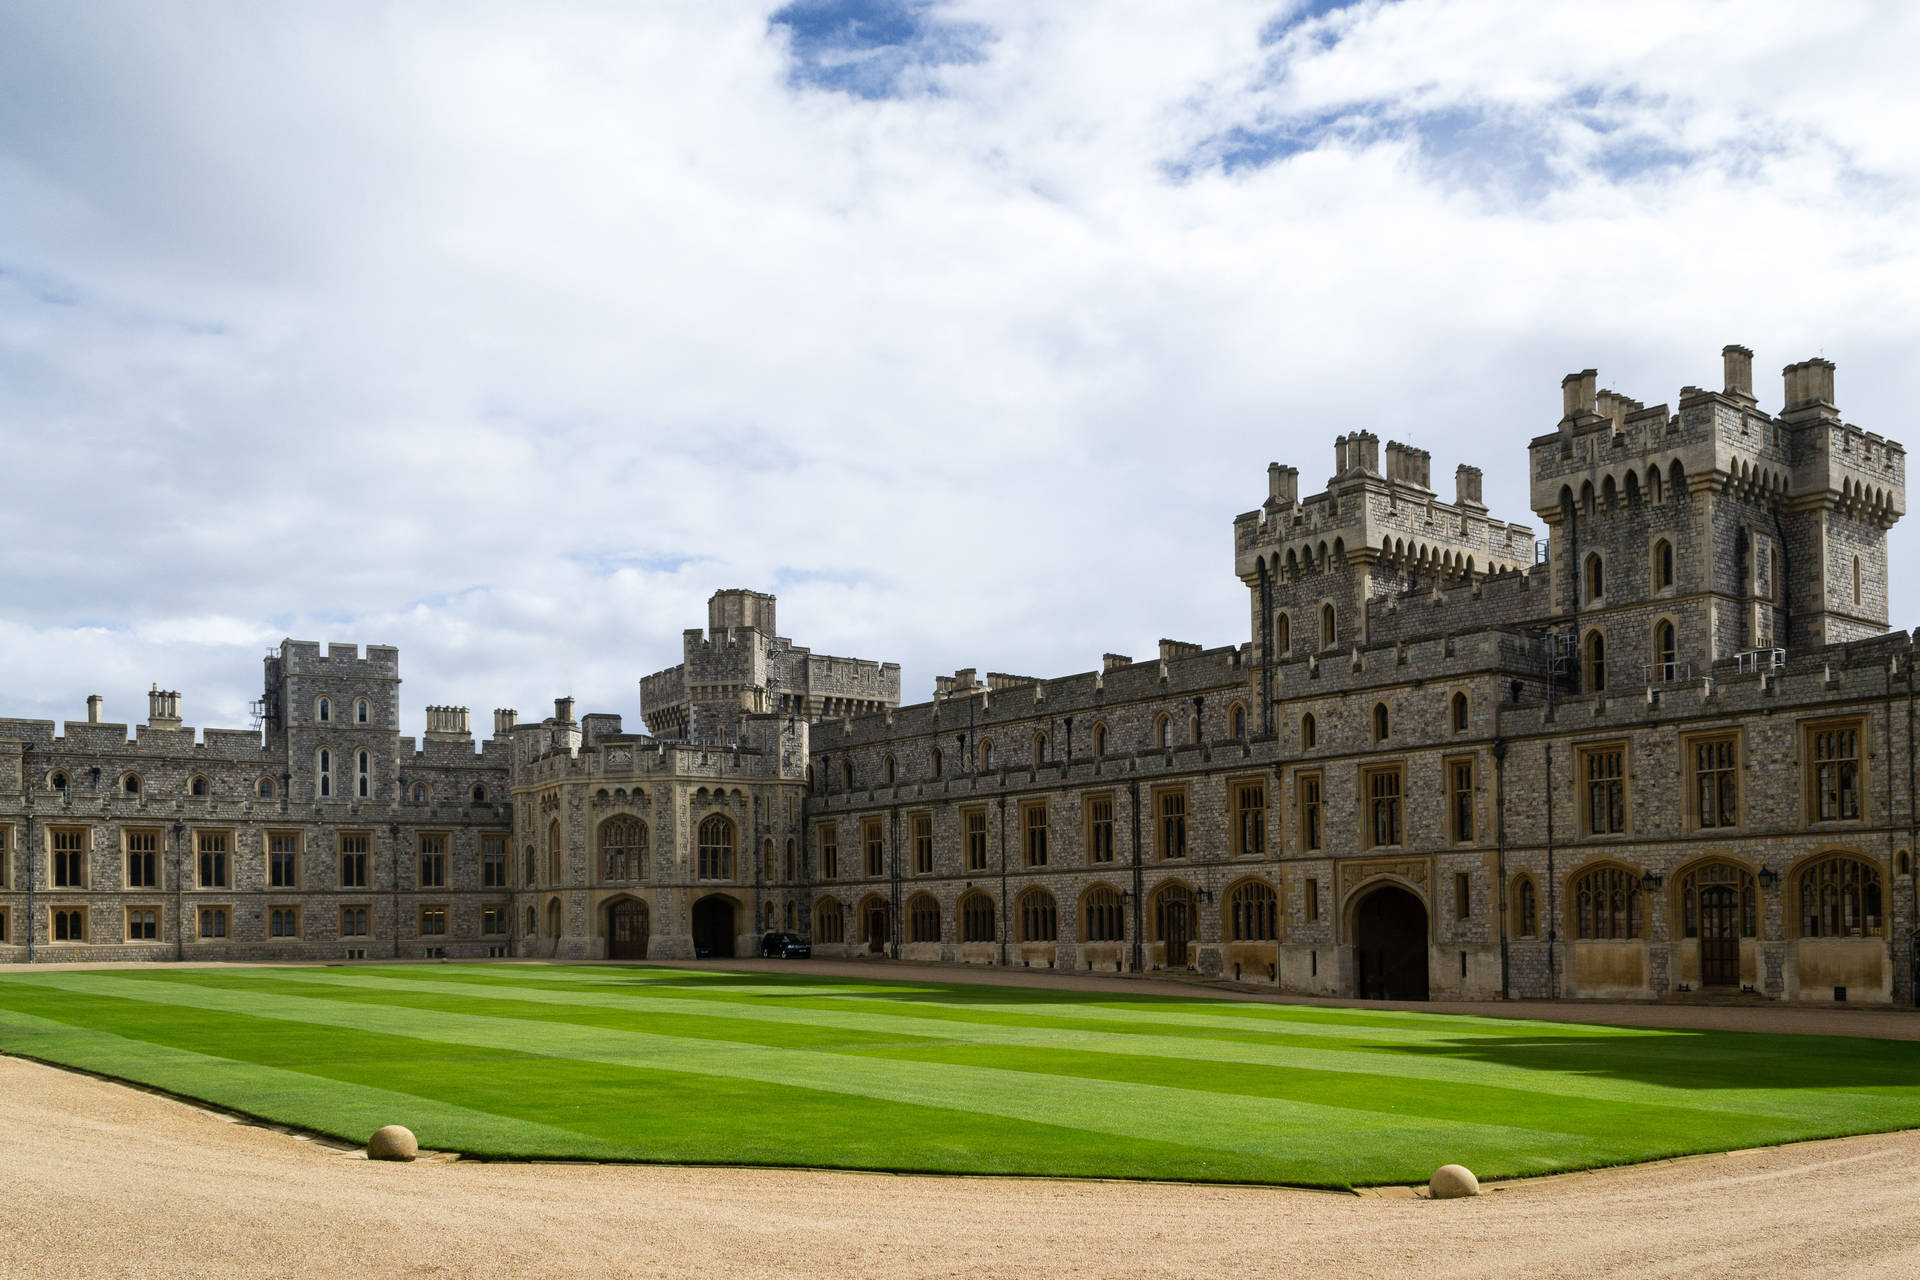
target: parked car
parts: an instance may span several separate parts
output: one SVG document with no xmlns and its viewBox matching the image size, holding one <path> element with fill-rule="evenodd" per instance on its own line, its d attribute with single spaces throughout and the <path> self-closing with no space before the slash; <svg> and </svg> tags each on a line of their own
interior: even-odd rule
<svg viewBox="0 0 1920 1280">
<path fill-rule="evenodd" d="M 767 958 L 781 958 L 786 959 L 809 958 L 811 954 L 810 941 L 796 934 L 784 932 L 771 932 L 764 935 L 760 949 L 760 956 Z"/>
</svg>

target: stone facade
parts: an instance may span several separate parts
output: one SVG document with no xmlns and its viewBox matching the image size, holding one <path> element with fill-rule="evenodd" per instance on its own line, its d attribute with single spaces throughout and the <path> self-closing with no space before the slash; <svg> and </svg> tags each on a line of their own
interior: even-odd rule
<svg viewBox="0 0 1920 1280">
<path fill-rule="evenodd" d="M 966 669 L 936 680 L 931 701 L 901 707 L 896 664 L 812 654 L 778 635 L 773 596 L 721 590 L 675 666 L 642 680 L 648 735 L 563 700 L 537 725 L 497 710 L 491 739 L 475 745 L 464 708 L 430 708 L 423 742 L 397 736 L 398 654 L 287 641 L 268 661 L 258 730 L 184 729 L 175 694 L 158 691 L 132 741 L 123 725 L 0 720 L 0 958 L 676 957 L 741 950 L 768 928 L 810 933 L 818 953 L 1117 972 L 1184 970 L 1300 993 L 1394 996 L 1660 998 L 1713 990 L 1756 998 L 1912 1002 L 1916 804 L 1914 638 L 1887 630 L 1886 532 L 1904 511 L 1904 450 L 1839 418 L 1827 361 L 1789 365 L 1780 415 L 1758 409 L 1746 350 L 1728 347 L 1723 391 L 1682 390 L 1676 412 L 1599 389 L 1592 370 L 1563 381 L 1564 417 L 1530 444 L 1532 506 L 1547 535 L 1489 515 L 1475 467 L 1459 467 L 1451 503 L 1434 493 L 1425 451 L 1360 432 L 1340 437 L 1326 491 L 1300 498 L 1297 469 L 1273 464 L 1264 505 L 1234 519 L 1234 572 L 1249 592 L 1248 638 L 1219 648 L 1165 639 L 1152 659 L 1106 654 L 1097 670 L 1048 679 Z"/>
</svg>

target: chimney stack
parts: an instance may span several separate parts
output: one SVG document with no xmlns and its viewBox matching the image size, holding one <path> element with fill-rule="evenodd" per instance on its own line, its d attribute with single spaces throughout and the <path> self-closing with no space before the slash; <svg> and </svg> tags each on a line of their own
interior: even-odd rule
<svg viewBox="0 0 1920 1280">
<path fill-rule="evenodd" d="M 1725 393 L 1753 401 L 1752 368 L 1753 352 L 1740 345 L 1727 345 L 1723 350 Z"/>
<path fill-rule="evenodd" d="M 555 698 L 555 720 L 563 724 L 572 724 L 574 720 L 575 699 L 570 696 Z"/>
<path fill-rule="evenodd" d="M 171 728 L 179 728 L 181 723 L 178 708 L 179 693 L 175 691 L 159 691 L 156 684 L 151 687 L 149 698 L 149 725 L 154 727 Z"/>
<path fill-rule="evenodd" d="M 102 722 L 102 715 L 103 699 L 101 695 L 96 694 L 88 696 L 86 700 L 87 710 L 87 721 L 91 724 L 98 724 Z"/>
<path fill-rule="evenodd" d="M 1272 462 L 1268 468 L 1269 490 L 1268 508 L 1281 509 L 1294 505 L 1297 501 L 1297 489 L 1298 469 Z"/>
<path fill-rule="evenodd" d="M 1784 411 L 1822 407 L 1833 409 L 1835 402 L 1834 376 L 1835 364 L 1819 357 L 1784 367 Z"/>
<path fill-rule="evenodd" d="M 1577 373 L 1567 375 L 1563 380 L 1563 421 L 1583 416 L 1595 415 L 1597 411 L 1597 369 L 1587 369 Z"/>
<path fill-rule="evenodd" d="M 1337 478 L 1345 474 L 1349 468 L 1350 462 L 1349 437 L 1343 434 L 1337 437 L 1334 443 L 1335 462 L 1333 475 Z"/>
<path fill-rule="evenodd" d="M 1482 497 L 1482 470 L 1462 463 L 1456 470 L 1456 488 L 1455 505 L 1462 508 L 1486 509 Z"/>
<path fill-rule="evenodd" d="M 494 709 L 494 737 L 499 738 L 508 736 L 515 727 L 517 719 L 517 711 L 513 709 Z"/>
</svg>

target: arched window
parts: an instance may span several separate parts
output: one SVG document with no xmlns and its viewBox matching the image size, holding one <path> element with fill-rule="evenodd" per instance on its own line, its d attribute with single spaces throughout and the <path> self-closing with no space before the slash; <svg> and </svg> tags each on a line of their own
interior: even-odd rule
<svg viewBox="0 0 1920 1280">
<path fill-rule="evenodd" d="M 1056 942 L 1058 937 L 1057 904 L 1053 894 L 1046 889 L 1035 887 L 1025 892 L 1019 900 L 1020 940 L 1024 942 Z"/>
<path fill-rule="evenodd" d="M 209 794 L 210 786 L 208 780 L 203 776 L 195 775 L 190 782 L 190 795 L 203 798 Z"/>
<path fill-rule="evenodd" d="M 61 771 L 55 771 L 49 777 L 49 786 L 56 791 L 65 792 L 68 788 L 69 784 L 67 775 Z"/>
<path fill-rule="evenodd" d="M 413 787 L 411 793 L 411 798 L 414 803 L 425 803 L 428 798 L 428 794 L 427 789 L 424 784 L 416 783 Z"/>
<path fill-rule="evenodd" d="M 322 696 L 316 702 L 316 720 L 322 723 L 328 723 L 331 719 L 331 704 L 329 698 Z"/>
<path fill-rule="evenodd" d="M 370 723 L 370 702 L 365 698 L 358 698 L 355 703 L 355 723 L 364 725 Z"/>
<path fill-rule="evenodd" d="M 647 830 L 636 818 L 620 815 L 609 818 L 600 827 L 599 840 L 603 878 L 609 882 L 646 878 Z"/>
<path fill-rule="evenodd" d="M 1305 713 L 1301 719 L 1301 743 L 1302 749 L 1313 749 L 1317 744 L 1317 721 L 1313 713 Z"/>
<path fill-rule="evenodd" d="M 1275 638 L 1274 642 L 1277 653 L 1283 655 L 1290 653 L 1292 648 L 1291 623 L 1289 614 L 1282 612 L 1277 617 L 1275 623 Z"/>
<path fill-rule="evenodd" d="M 849 758 L 843 761 L 843 780 L 845 788 L 850 791 L 854 788 L 855 773 L 853 761 Z"/>
<path fill-rule="evenodd" d="M 371 793 L 370 753 L 363 750 L 357 753 L 356 762 L 356 793 L 359 798 L 369 798 Z"/>
<path fill-rule="evenodd" d="M 1883 928 L 1881 880 L 1879 868 L 1864 860 L 1842 854 L 1819 860 L 1802 871 L 1798 879 L 1801 935 L 1809 938 L 1879 936 Z"/>
<path fill-rule="evenodd" d="M 935 780 L 941 779 L 943 769 L 943 754 L 940 748 L 934 747 L 930 750 L 929 757 L 930 777 Z"/>
<path fill-rule="evenodd" d="M 770 835 L 763 840 L 761 867 L 761 876 L 763 880 L 770 882 L 774 880 L 776 871 L 775 858 L 775 843 Z"/>
<path fill-rule="evenodd" d="M 1032 751 L 1032 757 L 1034 764 L 1046 763 L 1048 759 L 1048 739 L 1046 733 L 1042 731 L 1038 731 L 1033 734 Z"/>
<path fill-rule="evenodd" d="M 719 813 L 703 819 L 698 829 L 698 878 L 704 880 L 729 880 L 733 875 L 734 830 L 732 821 Z"/>
<path fill-rule="evenodd" d="M 1389 711 L 1385 703 L 1376 703 L 1372 711 L 1372 725 L 1373 737 L 1376 742 L 1385 741 L 1390 735 L 1390 726 Z"/>
<path fill-rule="evenodd" d="M 547 935 L 556 938 L 561 935 L 562 927 L 562 912 L 561 903 L 557 898 L 548 902 L 547 913 Z"/>
<path fill-rule="evenodd" d="M 1856 555 L 1852 559 L 1852 599 L 1854 606 L 1862 604 L 1862 570 L 1860 557 Z"/>
<path fill-rule="evenodd" d="M 1583 662 L 1586 692 L 1604 692 L 1607 687 L 1607 676 L 1605 642 L 1605 634 L 1597 629 L 1587 635 Z"/>
<path fill-rule="evenodd" d="M 323 747 L 316 755 L 316 787 L 318 795 L 322 798 L 332 797 L 332 786 L 331 752 Z"/>
<path fill-rule="evenodd" d="M 1163 713 L 1156 718 L 1154 728 L 1154 746 L 1161 749 L 1170 748 L 1172 744 L 1172 719 L 1170 715 Z"/>
<path fill-rule="evenodd" d="M 1512 917 L 1515 936 L 1525 938 L 1538 937 L 1538 916 L 1537 891 L 1534 881 L 1530 876 L 1522 875 L 1515 880 L 1513 888 Z"/>
<path fill-rule="evenodd" d="M 1700 938 L 1703 909 L 1710 914 L 1721 909 L 1727 909 L 1742 938 L 1758 937 L 1758 909 L 1755 878 L 1751 872 L 1730 863 L 1712 862 L 1688 871 L 1681 882 L 1683 937 Z"/>
<path fill-rule="evenodd" d="M 1198 715 L 1189 717 L 1189 728 L 1188 739 L 1191 744 L 1198 745 L 1201 741 L 1201 722 Z"/>
<path fill-rule="evenodd" d="M 535 906 L 529 905 L 526 912 L 526 932 L 530 937 L 537 934 L 537 914 Z"/>
<path fill-rule="evenodd" d="M 1597 553 L 1592 553 L 1585 560 L 1585 576 L 1586 598 L 1588 603 L 1594 603 L 1603 599 L 1605 582 L 1603 558 Z"/>
<path fill-rule="evenodd" d="M 487 802 L 487 793 L 484 786 L 476 784 L 472 789 L 470 794 L 472 803 L 477 804 L 483 804 Z"/>
<path fill-rule="evenodd" d="M 1083 938 L 1089 942 L 1116 942 L 1125 940 L 1125 928 L 1123 904 L 1119 892 L 1107 885 L 1096 885 L 1087 891 L 1082 901 L 1081 917 Z"/>
<path fill-rule="evenodd" d="M 1263 881 L 1247 881 L 1234 888 L 1228 896 L 1227 910 L 1230 938 L 1234 941 L 1273 941 L 1278 939 L 1278 898 L 1275 888 Z"/>
<path fill-rule="evenodd" d="M 1108 730 L 1104 722 L 1096 722 L 1093 728 L 1092 736 L 1093 742 L 1093 752 L 1096 758 L 1104 757 L 1106 751 Z"/>
<path fill-rule="evenodd" d="M 889 753 L 884 757 L 883 766 L 884 777 L 887 785 L 893 785 L 896 781 L 897 772 L 895 758 Z"/>
<path fill-rule="evenodd" d="M 1659 539 L 1654 546 L 1653 565 L 1654 584 L 1656 589 L 1671 589 L 1674 585 L 1675 573 L 1674 552 L 1672 543 L 1665 539 Z"/>
<path fill-rule="evenodd" d="M 938 943 L 941 939 L 941 913 L 938 901 L 931 894 L 921 893 L 916 895 L 909 901 L 907 910 L 908 932 L 908 941 L 915 943 Z"/>
<path fill-rule="evenodd" d="M 1337 641 L 1336 622 L 1336 615 L 1334 607 L 1331 603 L 1324 603 L 1321 608 L 1321 645 L 1322 649 L 1334 647 Z"/>
<path fill-rule="evenodd" d="M 845 921 L 844 910 L 836 898 L 830 896 L 820 899 L 814 906 L 814 942 L 832 945 L 845 943 Z"/>
<path fill-rule="evenodd" d="M 970 943 L 993 942 L 996 936 L 995 910 L 993 900 L 983 892 L 976 890 L 966 893 L 960 901 L 959 910 L 962 942 Z"/>
<path fill-rule="evenodd" d="M 1654 653 L 1658 678 L 1664 681 L 1671 681 L 1677 678 L 1677 659 L 1676 636 L 1674 625 L 1670 621 L 1662 620 L 1656 623 L 1654 630 Z"/>
<path fill-rule="evenodd" d="M 1468 696 L 1464 691 L 1457 691 L 1452 696 L 1450 704 L 1450 723 L 1452 731 L 1456 733 L 1467 731 L 1470 725 Z"/>
<path fill-rule="evenodd" d="M 1236 740 L 1245 740 L 1247 733 L 1246 712 L 1244 707 L 1236 702 L 1231 706 L 1229 714 L 1230 736 Z"/>
<path fill-rule="evenodd" d="M 795 838 L 789 837 L 786 842 L 784 864 L 785 880 L 792 883 L 797 877 L 797 844 Z"/>
<path fill-rule="evenodd" d="M 548 831 L 548 877 L 550 885 L 559 885 L 562 879 L 562 862 L 563 856 L 560 825 L 557 820 L 550 823 Z"/>
<path fill-rule="evenodd" d="M 121 787 L 124 793 L 130 796 L 139 794 L 141 790 L 141 779 L 137 773 L 129 773 L 122 778 Z"/>
<path fill-rule="evenodd" d="M 523 887 L 530 888 L 535 885 L 537 873 L 537 856 L 535 847 L 530 844 L 525 848 L 524 871 L 524 880 Z M 530 921 L 529 930 L 533 927 Z"/>
<path fill-rule="evenodd" d="M 1571 885 L 1577 939 L 1637 939 L 1642 936 L 1643 913 L 1641 905 L 1640 877 L 1622 867 L 1604 865 L 1579 874 Z"/>
<path fill-rule="evenodd" d="M 262 798 L 272 798 L 274 794 L 274 784 L 271 778 L 264 777 L 258 780 L 256 787 L 257 795 Z"/>
</svg>

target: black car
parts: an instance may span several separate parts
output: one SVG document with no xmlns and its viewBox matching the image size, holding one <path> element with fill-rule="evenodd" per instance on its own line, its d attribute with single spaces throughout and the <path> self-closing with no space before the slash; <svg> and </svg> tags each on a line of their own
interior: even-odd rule
<svg viewBox="0 0 1920 1280">
<path fill-rule="evenodd" d="M 760 957 L 781 959 L 810 958 L 811 952 L 810 942 L 801 936 L 785 932 L 771 932 L 764 935 L 760 947 Z"/>
</svg>

